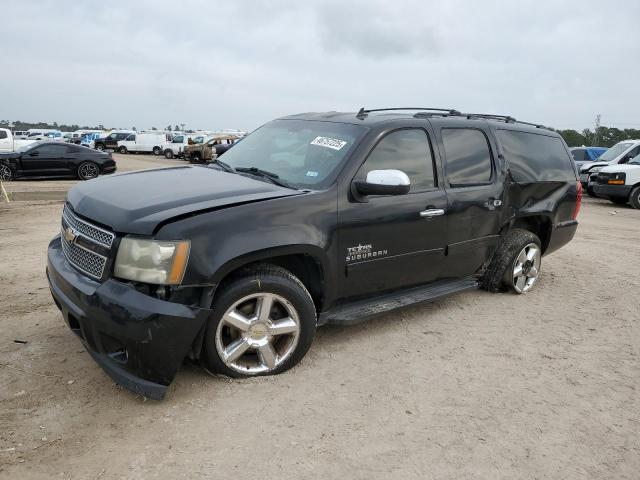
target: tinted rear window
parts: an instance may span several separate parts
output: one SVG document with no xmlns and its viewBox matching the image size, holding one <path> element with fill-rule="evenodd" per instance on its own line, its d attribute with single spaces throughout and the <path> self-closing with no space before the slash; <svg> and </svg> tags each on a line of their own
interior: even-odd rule
<svg viewBox="0 0 640 480">
<path fill-rule="evenodd" d="M 505 130 L 498 130 L 498 139 L 502 145 L 508 166 L 514 181 L 521 183 L 526 183 L 544 181 L 575 181 L 576 179 L 574 167 L 564 147 L 563 143 L 559 138 L 524 132 Z"/>
</svg>

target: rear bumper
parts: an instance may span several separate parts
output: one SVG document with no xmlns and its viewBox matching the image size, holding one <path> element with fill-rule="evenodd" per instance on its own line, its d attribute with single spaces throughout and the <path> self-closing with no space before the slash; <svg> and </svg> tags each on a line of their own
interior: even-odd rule
<svg viewBox="0 0 640 480">
<path fill-rule="evenodd" d="M 553 227 L 548 245 L 544 253 L 547 254 L 552 253 L 568 243 L 572 240 L 576 232 L 579 223 L 575 220 L 568 221 L 559 223 Z"/>
<path fill-rule="evenodd" d="M 62 252 L 59 235 L 50 242 L 48 250 L 47 277 L 52 295 L 68 326 L 81 340 L 92 357 L 115 382 L 136 393 L 155 399 L 162 399 L 200 330 L 202 329 L 209 313 L 209 309 L 201 309 L 161 300 L 139 292 L 129 284 L 110 279 L 101 284 L 93 281 L 76 271 L 66 260 Z"/>
<path fill-rule="evenodd" d="M 592 187 L 595 193 L 599 197 L 611 197 L 628 198 L 630 194 L 632 186 L 628 185 L 607 185 L 595 183 L 591 183 Z"/>
</svg>

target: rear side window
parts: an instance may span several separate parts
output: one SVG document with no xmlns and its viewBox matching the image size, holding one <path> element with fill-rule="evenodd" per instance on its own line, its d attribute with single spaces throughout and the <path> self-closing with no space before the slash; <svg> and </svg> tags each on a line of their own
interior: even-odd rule
<svg viewBox="0 0 640 480">
<path fill-rule="evenodd" d="M 531 133 L 507 130 L 498 130 L 498 139 L 502 145 L 508 166 L 514 181 L 520 183 L 525 183 L 545 181 L 576 181 L 574 167 L 568 155 L 560 138 Z"/>
<path fill-rule="evenodd" d="M 410 192 L 418 191 L 435 187 L 432 153 L 427 135 L 422 129 L 408 129 L 395 131 L 385 136 L 376 146 L 358 172 L 356 178 L 362 180 L 366 178 L 367 173 L 373 170 L 396 169 L 402 171 L 408 175 L 411 183 Z"/>
<path fill-rule="evenodd" d="M 492 174 L 492 163 L 491 154 L 487 138 L 482 131 L 474 129 L 442 129 L 442 136 L 445 152 L 447 178 L 450 186 L 456 187 L 487 184 L 491 182 Z"/>
<path fill-rule="evenodd" d="M 4 131 L 0 131 L 0 139 L 6 139 L 8 137 L 7 132 Z"/>
</svg>

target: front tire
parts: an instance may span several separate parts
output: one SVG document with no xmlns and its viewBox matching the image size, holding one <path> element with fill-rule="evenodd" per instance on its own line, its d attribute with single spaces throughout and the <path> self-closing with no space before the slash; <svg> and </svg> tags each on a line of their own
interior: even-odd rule
<svg viewBox="0 0 640 480">
<path fill-rule="evenodd" d="M 290 369 L 302 359 L 311 345 L 316 330 L 316 310 L 311 296 L 301 281 L 286 269 L 270 265 L 260 265 L 245 270 L 224 286 L 214 300 L 212 310 L 205 331 L 202 360 L 207 370 L 236 378 L 278 374 Z"/>
<path fill-rule="evenodd" d="M 164 154 L 165 158 L 169 159 L 173 159 L 174 158 L 174 154 L 172 150 L 168 149 L 164 151 Z"/>
<path fill-rule="evenodd" d="M 199 154 L 193 154 L 190 158 L 190 162 L 193 163 L 201 163 L 201 158 Z"/>
<path fill-rule="evenodd" d="M 594 197 L 597 198 L 597 197 L 594 190 L 592 186 L 587 185 L 586 189 L 587 193 L 590 197 Z"/>
<path fill-rule="evenodd" d="M 121 146 L 119 149 L 119 152 L 122 154 L 127 154 L 128 152 L 127 148 L 125 146 Z"/>
<path fill-rule="evenodd" d="M 103 152 L 106 148 L 104 144 L 96 144 L 95 147 L 96 150 Z"/>
<path fill-rule="evenodd" d="M 0 180 L 5 181 L 9 181 L 13 179 L 14 175 L 13 171 L 8 165 L 4 164 L 0 164 Z"/>
<path fill-rule="evenodd" d="M 632 207 L 636 209 L 640 209 L 640 186 L 636 186 L 632 191 L 629 197 L 629 201 Z"/>
<path fill-rule="evenodd" d="M 528 292 L 534 285 L 540 272 L 542 251 L 540 239 L 533 233 L 524 229 L 514 228 L 506 234 L 491 260 L 481 280 L 481 286 L 488 291 L 510 290 L 519 294 Z"/>
<path fill-rule="evenodd" d="M 99 177 L 99 169 L 98 165 L 90 161 L 86 161 L 81 163 L 78 167 L 77 175 L 79 179 L 84 181 Z"/>
</svg>

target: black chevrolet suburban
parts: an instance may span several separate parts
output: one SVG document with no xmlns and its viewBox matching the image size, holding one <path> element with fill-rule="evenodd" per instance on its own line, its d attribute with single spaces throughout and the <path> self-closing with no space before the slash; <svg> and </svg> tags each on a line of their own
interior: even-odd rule
<svg viewBox="0 0 640 480">
<path fill-rule="evenodd" d="M 147 397 L 160 399 L 187 356 L 210 371 L 238 377 L 281 373 L 297 364 L 309 349 L 317 327 L 326 323 L 345 325 L 397 308 L 480 287 L 489 291 L 508 290 L 523 294 L 533 287 L 541 269 L 541 258 L 570 242 L 576 230 L 582 190 L 568 147 L 556 132 L 504 116 L 462 113 L 452 110 L 409 108 L 299 114 L 278 119 L 260 127 L 222 157 L 202 166 L 181 166 L 121 174 L 80 183 L 69 192 L 61 220 L 61 233 L 49 243 L 47 274 L 53 297 L 70 329 L 82 340 L 90 354 L 117 383 Z"/>
</svg>

